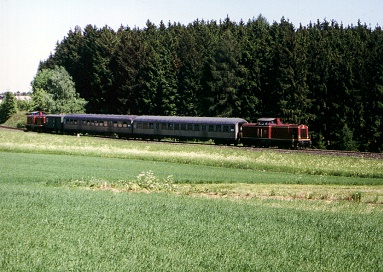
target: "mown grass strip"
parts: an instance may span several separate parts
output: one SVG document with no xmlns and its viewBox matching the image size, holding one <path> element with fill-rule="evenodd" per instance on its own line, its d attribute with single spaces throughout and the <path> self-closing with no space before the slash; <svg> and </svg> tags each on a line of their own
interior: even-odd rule
<svg viewBox="0 0 383 272">
<path fill-rule="evenodd" d="M 0 136 L 0 150 L 4 152 L 24 152 L 48 154 L 60 154 L 130 159 L 164 162 L 170 162 L 180 164 L 199 165 L 239 169 L 247 169 L 265 171 L 323 176 L 357 177 L 383 179 L 383 160 L 376 160 L 357 158 L 324 156 L 301 154 L 283 154 L 267 150 L 260 152 L 250 152 L 240 148 L 232 149 L 200 145 L 179 145 L 148 143 L 144 142 L 106 139 L 90 137 L 76 137 L 70 136 L 15 132 L 11 131 L 1 131 Z"/>
<path fill-rule="evenodd" d="M 378 179 L 343 177 L 302 175 L 235 169 L 230 169 L 219 167 L 188 165 L 170 163 L 96 157 L 22 153 L 0 152 L 0 160 L 2 164 L 2 171 L 0 171 L 0 184 L 42 184 L 58 187 L 76 187 L 85 189 L 104 190 L 111 190 L 120 192 L 139 191 L 162 191 L 180 194 L 213 197 L 246 198 L 258 198 L 265 199 L 269 198 L 290 200 L 295 199 L 337 201 L 348 201 L 379 204 L 383 202 L 383 185 L 379 185 Z"/>
<path fill-rule="evenodd" d="M 382 184 L 381 179 L 353 177 L 327 176 L 321 176 L 311 175 L 260 171 L 248 169 L 248 170 L 219 167 L 153 161 L 80 156 L 4 152 L 0 152 L 0 159 L 2 167 L 2 171 L 0 171 L 0 182 L 14 183 L 19 182 L 25 183 L 34 182 L 39 182 L 51 184 L 78 180 L 86 182 L 95 181 L 113 183 L 120 181 L 128 182 L 136 180 L 137 176 L 142 172 L 153 171 L 156 176 L 160 179 L 164 179 L 171 175 L 174 183 L 202 184 L 213 183 L 236 183 L 259 184 L 298 184 L 335 185 L 372 185 L 377 186 Z"/>
</svg>

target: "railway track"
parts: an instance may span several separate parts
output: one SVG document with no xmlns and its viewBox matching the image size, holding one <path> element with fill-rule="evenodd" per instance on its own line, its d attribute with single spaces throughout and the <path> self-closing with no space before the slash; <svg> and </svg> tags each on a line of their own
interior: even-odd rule
<svg viewBox="0 0 383 272">
<path fill-rule="evenodd" d="M 319 155 L 334 156 L 342 156 L 351 157 L 362 158 L 375 159 L 379 159 L 383 160 L 383 153 L 363 152 L 352 151 L 332 150 L 312 149 L 293 150 L 285 149 L 275 149 L 279 152 L 284 153 L 302 153 Z"/>
<path fill-rule="evenodd" d="M 317 155 L 336 156 L 342 156 L 360 158 L 372 159 L 376 159 L 383 160 L 383 153 L 365 152 L 350 151 L 334 150 L 312 149 L 313 148 L 301 149 L 287 149 L 271 148 L 249 147 L 244 147 L 228 146 L 209 144 L 213 147 L 220 148 L 241 148 L 251 151 L 261 151 L 272 150 L 276 152 L 283 153 L 298 154 L 300 153 Z M 204 144 L 201 142 L 196 142 L 192 143 L 168 141 L 164 140 L 165 141 L 147 141 L 143 140 L 143 141 L 152 143 L 167 144 L 180 144 L 178 145 L 187 144 Z M 14 128 L 6 126 L 0 125 L 0 129 L 12 130 L 16 130 L 22 132 L 25 130 L 18 128 Z M 115 139 L 110 137 L 101 137 L 107 139 Z"/>
<path fill-rule="evenodd" d="M 23 131 L 23 129 L 10 127 L 2 125 L 0 125 L 0 129 L 13 130 Z"/>
</svg>

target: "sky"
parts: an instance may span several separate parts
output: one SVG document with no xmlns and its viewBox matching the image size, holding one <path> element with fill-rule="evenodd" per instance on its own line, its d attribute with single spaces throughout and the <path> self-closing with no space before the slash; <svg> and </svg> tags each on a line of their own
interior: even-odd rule
<svg viewBox="0 0 383 272">
<path fill-rule="evenodd" d="M 197 19 L 207 21 L 224 19 L 228 16 L 233 21 L 238 22 L 242 19 L 245 23 L 250 19 L 256 18 L 261 14 L 270 23 L 279 22 L 283 16 L 297 27 L 301 24 L 305 26 L 311 22 L 335 20 L 345 26 L 356 25 L 359 20 L 373 29 L 378 25 L 383 27 L 383 0 L 234 0 L 130 0 L 0 0 L 0 93 L 7 91 L 16 92 L 26 92 L 31 91 L 30 83 L 34 79 L 40 61 L 46 60 L 55 49 L 57 42 L 61 42 L 70 30 L 78 26 L 82 28 L 89 24 L 94 25 L 100 28 L 107 25 L 116 31 L 120 26 L 144 28 L 148 20 L 157 25 L 162 21 L 166 24 L 176 22 L 186 25 L 193 22 Z"/>
</svg>

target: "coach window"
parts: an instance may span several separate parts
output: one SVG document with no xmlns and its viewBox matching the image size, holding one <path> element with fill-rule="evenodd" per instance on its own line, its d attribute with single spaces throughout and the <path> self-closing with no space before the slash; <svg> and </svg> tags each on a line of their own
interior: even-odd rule
<svg viewBox="0 0 383 272">
<path fill-rule="evenodd" d="M 219 132 L 223 131 L 222 130 L 222 129 L 221 125 L 217 125 L 216 127 L 216 131 Z"/>
<path fill-rule="evenodd" d="M 154 123 L 149 123 L 149 129 L 154 129 Z"/>
<path fill-rule="evenodd" d="M 117 122 L 113 122 L 113 127 L 117 127 Z"/>
<path fill-rule="evenodd" d="M 181 124 L 181 130 L 186 131 L 186 124 Z"/>
<path fill-rule="evenodd" d="M 195 124 L 194 127 L 194 131 L 200 131 L 200 125 L 199 124 Z"/>
<path fill-rule="evenodd" d="M 229 132 L 229 126 L 223 126 L 223 132 Z"/>
<path fill-rule="evenodd" d="M 99 125 L 98 121 L 95 121 L 95 126 L 99 126 Z"/>
<path fill-rule="evenodd" d="M 123 122 L 123 128 L 127 128 L 128 126 L 127 122 Z"/>
<path fill-rule="evenodd" d="M 121 121 L 118 122 L 118 126 L 120 129 L 123 125 Z"/>
<path fill-rule="evenodd" d="M 230 126 L 230 132 L 234 132 L 235 130 L 235 126 Z"/>
<path fill-rule="evenodd" d="M 214 132 L 214 125 L 209 125 L 209 132 Z"/>
<path fill-rule="evenodd" d="M 201 127 L 202 131 L 206 131 L 207 126 L 205 125 L 201 125 Z"/>
<path fill-rule="evenodd" d="M 188 131 L 192 131 L 193 129 L 193 125 L 191 124 L 187 124 L 187 129 Z"/>
<path fill-rule="evenodd" d="M 179 130 L 180 126 L 178 123 L 175 123 L 174 126 L 174 130 Z"/>
<path fill-rule="evenodd" d="M 161 129 L 166 130 L 167 128 L 167 123 L 161 123 Z"/>
</svg>

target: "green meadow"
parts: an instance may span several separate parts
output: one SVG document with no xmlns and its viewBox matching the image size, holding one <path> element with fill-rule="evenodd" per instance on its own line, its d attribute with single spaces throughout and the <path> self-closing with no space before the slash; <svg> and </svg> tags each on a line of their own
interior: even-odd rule
<svg viewBox="0 0 383 272">
<path fill-rule="evenodd" d="M 252 151 L 196 144 L 182 145 L 178 144 L 30 133 L 0 130 L 0 271 L 271 271 L 383 271 L 383 160 L 281 153 L 272 150 Z"/>
</svg>

